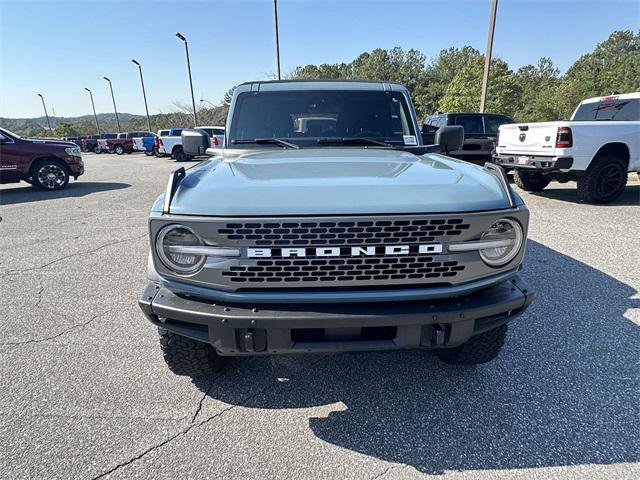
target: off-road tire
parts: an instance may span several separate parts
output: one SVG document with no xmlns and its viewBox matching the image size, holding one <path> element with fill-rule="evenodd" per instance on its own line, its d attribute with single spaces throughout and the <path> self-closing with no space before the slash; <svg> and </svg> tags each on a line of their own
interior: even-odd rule
<svg viewBox="0 0 640 480">
<path fill-rule="evenodd" d="M 543 190 L 550 182 L 552 178 L 545 176 L 540 172 L 521 169 L 516 169 L 514 175 L 514 181 L 518 187 L 529 192 L 538 192 Z"/>
<path fill-rule="evenodd" d="M 33 166 L 31 170 L 32 185 L 39 189 L 49 191 L 64 189 L 68 184 L 70 179 L 70 174 L 69 169 L 65 163 L 59 160 L 53 159 L 43 159 L 37 161 Z M 51 174 L 56 177 L 50 180 L 43 178 L 47 173 L 41 170 L 48 168 L 51 170 Z"/>
<path fill-rule="evenodd" d="M 223 360 L 215 351 L 211 345 L 201 342 L 173 333 L 158 327 L 160 346 L 164 360 L 170 370 L 176 375 L 196 377 L 210 375 L 215 372 L 220 371 L 223 367 Z"/>
<path fill-rule="evenodd" d="M 505 341 L 507 330 L 507 324 L 480 334 L 473 337 L 462 345 L 452 348 L 447 348 L 434 350 L 437 357 L 445 363 L 457 365 L 476 365 L 486 363 L 496 358 L 501 350 Z"/>
<path fill-rule="evenodd" d="M 579 198 L 585 202 L 599 204 L 614 202 L 622 193 L 626 187 L 627 179 L 627 165 L 622 159 L 612 156 L 602 156 L 594 160 L 588 168 L 584 175 L 578 178 L 577 183 L 577 189 Z M 602 184 L 606 176 L 610 182 L 610 191 L 606 192 L 602 190 Z"/>
<path fill-rule="evenodd" d="M 114 152 L 118 155 L 122 155 L 126 152 L 125 151 L 124 147 L 120 145 L 116 145 L 114 148 Z"/>
<path fill-rule="evenodd" d="M 182 147 L 176 147 L 178 148 L 174 149 L 173 154 L 174 159 L 178 162 L 188 161 L 189 160 L 189 156 L 185 153 Z"/>
</svg>

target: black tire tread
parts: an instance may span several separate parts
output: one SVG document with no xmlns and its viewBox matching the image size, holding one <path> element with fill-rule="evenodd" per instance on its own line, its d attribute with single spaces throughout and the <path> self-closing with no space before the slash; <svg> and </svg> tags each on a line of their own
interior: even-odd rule
<svg viewBox="0 0 640 480">
<path fill-rule="evenodd" d="M 460 365 L 476 365 L 486 363 L 496 358 L 503 347 L 507 332 L 507 323 L 492 330 L 477 335 L 458 347 L 434 350 L 439 359 L 449 364 Z"/>
<path fill-rule="evenodd" d="M 71 175 L 68 167 L 64 161 L 53 158 L 45 158 L 36 161 L 31 168 L 30 177 L 31 175 L 32 180 L 31 184 L 35 187 L 41 190 L 48 191 L 62 190 L 62 189 L 66 188 L 70 180 Z M 65 171 L 67 176 L 64 184 L 59 187 L 55 189 L 51 189 L 47 188 L 40 183 L 37 178 L 36 174 L 39 168 L 47 164 L 55 164 L 61 167 Z"/>
<path fill-rule="evenodd" d="M 543 176 L 538 172 L 530 172 L 526 170 L 516 169 L 514 175 L 514 181 L 519 188 L 529 192 L 538 192 L 543 190 L 550 183 L 551 179 Z"/>
<path fill-rule="evenodd" d="M 627 181 L 627 177 L 623 175 L 624 181 L 624 186 L 621 188 L 619 193 L 609 199 L 604 200 L 599 197 L 595 190 L 597 177 L 600 173 L 603 167 L 610 163 L 615 162 L 620 163 L 626 170 L 626 166 L 624 161 L 616 157 L 610 156 L 602 156 L 602 157 L 595 159 L 587 169 L 584 175 L 577 179 L 577 190 L 579 198 L 586 203 L 593 203 L 597 204 L 602 203 L 609 203 L 615 201 L 624 190 Z"/>
<path fill-rule="evenodd" d="M 188 338 L 160 328 L 158 328 L 160 346 L 165 362 L 170 370 L 176 375 L 196 377 L 210 375 L 215 372 L 220 371 L 223 367 L 222 359 L 218 356 L 211 345 Z"/>
</svg>

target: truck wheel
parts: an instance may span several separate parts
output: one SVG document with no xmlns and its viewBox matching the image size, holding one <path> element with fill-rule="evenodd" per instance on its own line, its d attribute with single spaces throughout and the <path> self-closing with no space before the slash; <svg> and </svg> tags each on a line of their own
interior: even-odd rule
<svg viewBox="0 0 640 480">
<path fill-rule="evenodd" d="M 61 161 L 53 159 L 46 159 L 37 162 L 32 171 L 33 185 L 42 190 L 58 190 L 66 187 L 69 181 L 69 171 L 66 165 Z"/>
<path fill-rule="evenodd" d="M 158 328 L 160 339 L 160 346 L 165 362 L 170 370 L 175 374 L 185 376 L 200 376 L 209 375 L 215 372 L 220 371 L 223 367 L 223 360 L 215 351 L 211 345 L 178 335 L 161 328 Z"/>
<path fill-rule="evenodd" d="M 620 196 L 626 187 L 627 179 L 627 170 L 625 162 L 617 157 L 609 156 L 604 156 L 595 160 L 589 167 L 584 175 L 577 180 L 577 185 L 578 195 L 582 201 L 590 203 L 610 203 Z"/>
<path fill-rule="evenodd" d="M 459 365 L 474 365 L 486 363 L 496 358 L 503 346 L 507 331 L 507 325 L 505 324 L 494 329 L 480 334 L 473 337 L 462 345 L 452 348 L 446 348 L 434 350 L 437 357 L 445 363 Z"/>
<path fill-rule="evenodd" d="M 116 145 L 114 148 L 114 150 L 117 155 L 121 155 L 125 153 L 124 147 L 120 145 Z"/>
<path fill-rule="evenodd" d="M 514 176 L 514 181 L 518 187 L 529 192 L 536 192 L 541 191 L 551 182 L 551 178 L 545 176 L 539 172 L 520 169 L 516 169 Z"/>
<path fill-rule="evenodd" d="M 145 155 L 148 156 L 152 156 L 156 155 L 155 151 L 153 150 L 149 150 L 145 149 L 144 152 Z"/>
<path fill-rule="evenodd" d="M 154 148 L 154 153 L 156 157 L 161 158 L 165 156 L 164 154 L 160 152 L 158 148 Z"/>
<path fill-rule="evenodd" d="M 173 155 L 176 161 L 180 162 L 187 161 L 190 157 L 183 151 L 182 147 L 177 147 L 174 151 Z"/>
<path fill-rule="evenodd" d="M 100 154 L 101 152 L 101 150 L 97 144 L 96 146 L 94 146 L 92 150 L 94 154 Z"/>
</svg>

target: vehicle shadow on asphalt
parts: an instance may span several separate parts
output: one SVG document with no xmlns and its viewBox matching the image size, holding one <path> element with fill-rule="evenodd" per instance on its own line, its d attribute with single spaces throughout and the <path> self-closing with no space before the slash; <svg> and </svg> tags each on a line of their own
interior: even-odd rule
<svg viewBox="0 0 640 480">
<path fill-rule="evenodd" d="M 577 204 L 582 203 L 578 196 L 576 188 L 552 188 L 548 187 L 540 192 L 532 192 L 529 194 L 550 199 L 563 201 Z M 624 192 L 613 202 L 607 204 L 597 205 L 602 207 L 613 206 L 640 206 L 640 184 L 631 184 L 626 187 Z"/>
<path fill-rule="evenodd" d="M 319 357 L 258 358 L 258 365 L 240 375 L 244 363 L 224 374 L 230 376 L 223 384 L 195 378 L 194 383 L 214 399 L 248 408 L 271 409 L 295 409 L 337 405 L 326 417 L 309 416 L 309 427 L 318 439 L 333 445 L 394 463 L 409 465 L 423 473 L 438 474 L 448 471 L 533 468 L 595 464 L 604 465 L 640 461 L 638 365 L 640 350 L 640 329 L 631 319 L 629 310 L 640 308 L 636 289 L 592 267 L 530 240 L 523 275 L 538 295 L 529 310 L 511 325 L 505 349 L 494 363 L 468 368 L 443 365 L 426 351 L 342 354 Z M 242 388 L 233 389 L 234 382 L 246 375 L 273 387 L 249 398 Z"/>
<path fill-rule="evenodd" d="M 0 191 L 0 205 L 8 205 L 26 203 L 41 201 L 52 199 L 74 197 L 83 197 L 95 193 L 128 188 L 131 184 L 115 182 L 87 182 L 79 181 L 77 182 L 70 182 L 65 189 L 50 191 L 46 191 L 40 190 L 32 186 L 28 186 L 17 188 L 11 188 Z"/>
</svg>

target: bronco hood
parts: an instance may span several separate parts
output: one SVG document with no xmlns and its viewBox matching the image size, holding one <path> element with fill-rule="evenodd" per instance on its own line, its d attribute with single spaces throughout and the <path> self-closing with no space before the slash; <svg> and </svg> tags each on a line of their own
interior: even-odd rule
<svg viewBox="0 0 640 480">
<path fill-rule="evenodd" d="M 403 151 L 369 148 L 332 148 L 328 147 L 293 150 L 272 150 L 250 153 L 232 158 L 216 157 L 191 168 L 179 185 L 171 203 L 171 213 L 212 216 L 263 216 L 422 213 L 468 212 L 509 208 L 509 201 L 497 178 L 480 167 L 437 154 L 418 156 Z M 153 209 L 161 210 L 161 198 Z"/>
</svg>

